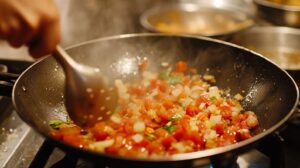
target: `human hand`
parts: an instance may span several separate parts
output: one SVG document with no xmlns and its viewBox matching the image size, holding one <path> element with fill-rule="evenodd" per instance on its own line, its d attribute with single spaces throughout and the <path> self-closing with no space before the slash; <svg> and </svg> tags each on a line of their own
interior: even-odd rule
<svg viewBox="0 0 300 168">
<path fill-rule="evenodd" d="M 0 0 L 0 38 L 7 41 L 14 47 L 19 47 L 23 45 L 28 45 L 30 55 L 36 58 L 49 54 L 54 51 L 56 46 L 60 40 L 60 33 L 59 16 L 57 8 L 53 0 Z"/>
</svg>

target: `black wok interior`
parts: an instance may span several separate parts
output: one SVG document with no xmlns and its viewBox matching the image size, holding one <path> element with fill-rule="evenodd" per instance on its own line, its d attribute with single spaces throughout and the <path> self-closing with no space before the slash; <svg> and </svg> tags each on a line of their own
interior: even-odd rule
<svg viewBox="0 0 300 168">
<path fill-rule="evenodd" d="M 149 67 L 153 70 L 158 70 L 163 62 L 173 63 L 179 60 L 186 60 L 190 66 L 198 69 L 201 74 L 211 74 L 215 76 L 217 81 L 216 85 L 221 89 L 231 89 L 231 94 L 240 93 L 245 96 L 243 103 L 244 109 L 255 111 L 258 116 L 261 129 L 257 130 L 259 134 L 288 118 L 292 114 L 292 110 L 295 106 L 298 96 L 298 91 L 296 85 L 287 73 L 269 61 L 247 50 L 226 43 L 204 38 L 193 38 L 168 35 L 131 35 L 100 40 L 91 41 L 71 48 L 66 51 L 76 60 L 81 63 L 99 67 L 104 74 L 106 74 L 109 80 L 122 78 L 124 80 L 135 80 L 139 79 L 139 74 L 134 75 L 135 69 L 131 70 L 129 74 L 125 74 L 118 69 L 121 66 L 134 67 L 140 58 L 147 57 L 149 61 Z M 13 98 L 17 111 L 22 119 L 43 135 L 47 135 L 49 130 L 48 121 L 55 119 L 61 119 L 65 120 L 67 117 L 63 101 L 64 75 L 62 69 L 51 56 L 35 64 L 25 72 L 17 82 L 14 89 Z"/>
</svg>

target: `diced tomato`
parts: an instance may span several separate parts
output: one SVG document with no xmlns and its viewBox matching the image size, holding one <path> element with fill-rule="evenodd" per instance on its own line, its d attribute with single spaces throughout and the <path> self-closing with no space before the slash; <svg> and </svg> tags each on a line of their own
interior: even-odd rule
<svg viewBox="0 0 300 168">
<path fill-rule="evenodd" d="M 192 74 L 197 74 L 198 70 L 194 68 L 191 68 L 190 71 Z"/>
<path fill-rule="evenodd" d="M 168 136 L 169 135 L 168 131 L 162 128 L 159 128 L 155 130 L 155 135 L 158 137 L 163 137 L 164 138 Z"/>
<path fill-rule="evenodd" d="M 109 154 L 117 155 L 119 152 L 120 148 L 119 147 L 111 146 L 106 148 L 105 147 L 105 152 Z"/>
<path fill-rule="evenodd" d="M 157 111 L 157 114 L 159 118 L 160 118 L 162 123 L 166 123 L 170 121 L 169 120 L 171 116 L 168 112 Z"/>
<path fill-rule="evenodd" d="M 187 68 L 187 63 L 183 61 L 178 61 L 176 64 L 175 70 L 177 71 L 175 72 L 182 72 L 182 73 L 186 72 Z"/>
<path fill-rule="evenodd" d="M 174 108 L 174 106 L 175 106 L 173 102 L 169 100 L 166 100 L 163 104 L 163 105 L 167 111 L 168 110 Z"/>
<path fill-rule="evenodd" d="M 187 106 L 186 109 L 186 114 L 188 114 L 188 115 L 193 117 L 193 116 L 197 115 L 200 111 L 198 107 L 194 105 L 191 104 Z"/>
<path fill-rule="evenodd" d="M 77 147 L 81 147 L 81 148 L 85 146 L 85 142 L 84 141 L 81 137 L 77 135 L 78 136 L 74 135 L 64 135 L 63 137 L 63 141 L 69 144 L 73 145 Z"/>
<path fill-rule="evenodd" d="M 252 137 L 250 133 L 250 131 L 246 130 L 241 130 L 237 131 L 237 139 L 239 140 L 243 140 L 248 139 Z"/>
<path fill-rule="evenodd" d="M 98 130 L 100 131 L 95 131 L 93 132 L 93 136 L 96 140 L 97 141 L 105 140 L 109 135 L 107 132 L 102 131 Z"/>
<path fill-rule="evenodd" d="M 183 84 L 188 85 L 190 83 L 191 79 L 191 77 L 189 76 L 184 76 L 183 80 Z"/>
<path fill-rule="evenodd" d="M 166 81 L 158 80 L 155 79 L 150 81 L 150 86 L 153 88 L 157 88 L 161 91 L 163 92 L 167 91 L 167 90 L 169 86 L 167 82 Z"/>
<path fill-rule="evenodd" d="M 210 104 L 210 101 L 208 97 L 209 96 L 203 95 L 199 97 L 196 101 L 196 105 L 198 106 L 202 103 L 204 103 L 206 107 Z"/>
<path fill-rule="evenodd" d="M 190 116 L 186 115 L 184 115 L 183 117 L 182 115 L 181 121 L 180 119 L 179 124 L 185 132 L 189 132 L 190 130 L 190 123 L 189 125 L 190 121 Z"/>
<path fill-rule="evenodd" d="M 232 115 L 230 111 L 225 111 L 221 110 L 221 112 L 222 118 L 227 119 L 231 119 L 232 117 Z"/>
<path fill-rule="evenodd" d="M 62 140 L 63 139 L 63 135 L 61 131 L 57 130 L 54 130 L 50 132 L 50 137 L 51 135 L 54 139 L 55 138 L 59 140 Z"/>
<path fill-rule="evenodd" d="M 148 119 L 144 120 L 147 127 L 153 128 L 157 128 L 161 126 L 157 123 L 155 121 L 154 123 L 151 119 Z"/>
<path fill-rule="evenodd" d="M 176 139 L 172 136 L 170 136 L 162 140 L 162 142 L 161 142 L 163 146 L 167 149 L 170 147 L 172 142 L 176 142 Z"/>
<path fill-rule="evenodd" d="M 133 126 L 134 125 L 127 123 L 129 124 L 125 124 L 124 126 L 124 130 L 128 136 L 129 135 L 130 135 L 134 133 Z"/>
<path fill-rule="evenodd" d="M 228 104 L 231 106 L 235 106 L 237 104 L 231 99 L 227 99 L 226 102 Z"/>
<path fill-rule="evenodd" d="M 153 79 L 151 80 L 150 81 L 150 87 L 151 89 L 155 89 L 158 85 L 158 81 L 160 80 L 156 79 Z"/>
<path fill-rule="evenodd" d="M 161 81 L 158 86 L 159 90 L 163 92 L 166 92 L 168 90 L 169 86 L 167 82 L 165 81 Z"/>
<path fill-rule="evenodd" d="M 141 96 L 145 95 L 146 91 L 147 90 L 143 87 L 139 85 L 135 85 L 128 87 L 128 93 L 134 95 Z"/>
<path fill-rule="evenodd" d="M 222 135 L 224 132 L 224 123 L 222 122 L 218 122 L 217 124 L 216 122 L 215 128 L 216 132 L 220 135 Z"/>
<path fill-rule="evenodd" d="M 146 99 L 145 101 L 144 99 L 144 106 L 146 109 L 147 110 L 153 109 L 155 106 L 154 102 L 153 101 L 153 100 Z"/>
<path fill-rule="evenodd" d="M 186 94 L 183 92 L 181 92 L 178 96 L 177 98 L 179 99 L 184 98 L 186 98 Z"/>
<path fill-rule="evenodd" d="M 235 128 L 231 128 L 227 130 L 226 130 L 223 135 L 224 140 L 230 142 L 228 143 L 232 144 L 237 142 L 236 134 L 238 134 L 235 132 L 239 131 Z"/>
<path fill-rule="evenodd" d="M 152 142 L 150 143 L 146 146 L 146 147 L 150 154 L 158 154 L 163 151 L 163 146 L 160 144 L 156 142 Z"/>
<path fill-rule="evenodd" d="M 180 130 L 175 131 L 174 136 L 173 134 L 174 138 L 176 138 L 179 142 L 182 138 L 183 140 L 186 136 L 186 132 L 182 129 L 178 129 Z"/>
<path fill-rule="evenodd" d="M 139 64 L 138 65 L 139 70 L 142 71 L 146 70 L 147 66 L 148 66 L 148 62 L 146 61 L 143 62 Z"/>
<path fill-rule="evenodd" d="M 200 145 L 204 145 L 205 143 L 205 142 L 202 135 L 199 133 L 195 131 L 192 132 L 188 134 L 188 139 L 194 142 L 195 144 Z"/>
<path fill-rule="evenodd" d="M 219 107 L 221 111 L 230 111 L 231 107 L 230 109 L 230 106 L 221 106 Z"/>
<path fill-rule="evenodd" d="M 151 143 L 151 142 L 145 139 L 142 140 L 142 141 L 134 144 L 134 147 L 140 148 L 145 147 L 150 143 Z"/>
</svg>

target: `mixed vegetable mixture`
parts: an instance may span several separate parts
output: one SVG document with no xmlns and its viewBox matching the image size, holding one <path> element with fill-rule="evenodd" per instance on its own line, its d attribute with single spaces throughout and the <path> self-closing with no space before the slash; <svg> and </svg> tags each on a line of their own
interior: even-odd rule
<svg viewBox="0 0 300 168">
<path fill-rule="evenodd" d="M 251 130 L 258 126 L 258 119 L 254 112 L 244 110 L 239 102 L 243 99 L 242 95 L 238 94 L 231 96 L 228 91 L 222 90 L 214 85 L 216 81 L 213 75 L 200 75 L 195 68 L 189 68 L 186 62 L 182 61 L 178 61 L 175 65 L 171 66 L 167 64 L 163 64 L 163 70 L 159 73 L 147 71 L 146 63 L 141 64 L 140 68 L 142 72 L 143 79 L 138 83 L 125 83 L 121 80 L 116 80 L 115 84 L 118 89 L 119 95 L 119 104 L 114 113 L 109 120 L 100 121 L 91 128 L 83 129 L 75 125 L 70 121 L 66 122 L 58 120 L 54 120 L 49 123 L 53 129 L 50 133 L 51 136 L 72 145 L 89 150 L 124 156 L 141 157 L 139 158 L 169 156 L 174 154 L 198 151 L 233 144 L 246 139 L 251 138 Z"/>
</svg>

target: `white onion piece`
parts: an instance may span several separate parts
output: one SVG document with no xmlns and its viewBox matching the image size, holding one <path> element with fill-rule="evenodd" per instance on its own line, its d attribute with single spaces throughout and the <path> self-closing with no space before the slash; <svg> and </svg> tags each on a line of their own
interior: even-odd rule
<svg viewBox="0 0 300 168">
<path fill-rule="evenodd" d="M 133 128 L 134 132 L 139 133 L 144 131 L 145 129 L 145 123 L 142 121 L 138 121 L 134 123 Z"/>
</svg>

